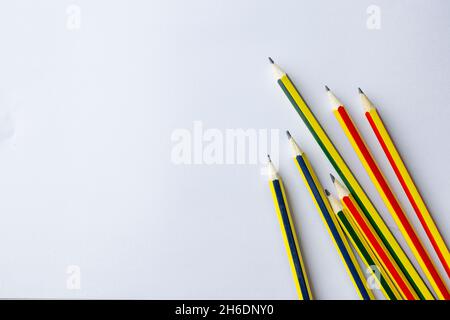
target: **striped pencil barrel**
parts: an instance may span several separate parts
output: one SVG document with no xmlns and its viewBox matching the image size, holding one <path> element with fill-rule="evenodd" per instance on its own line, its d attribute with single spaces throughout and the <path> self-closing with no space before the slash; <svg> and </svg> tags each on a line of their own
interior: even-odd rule
<svg viewBox="0 0 450 320">
<path fill-rule="evenodd" d="M 396 176 L 399 181 L 425 232 L 445 270 L 449 278 L 450 276 L 450 254 L 448 248 L 433 219 L 429 211 L 401 157 L 384 124 L 377 110 L 361 89 L 358 87 L 361 100 L 363 105 L 366 117 Z"/>
<path fill-rule="evenodd" d="M 363 214 L 350 192 L 333 176 L 331 177 L 337 192 L 338 196 L 344 207 L 350 215 L 360 233 L 364 236 L 364 238 L 370 245 L 373 251 L 382 265 L 388 273 L 391 279 L 395 284 L 398 290 L 402 295 L 403 298 L 407 300 L 417 300 L 418 296 L 404 274 L 402 274 L 397 263 L 390 255 L 386 247 Z"/>
<path fill-rule="evenodd" d="M 328 198 L 333 211 L 337 217 L 340 225 L 367 268 L 374 278 L 386 299 L 391 300 L 401 300 L 402 298 L 396 287 L 376 257 L 371 248 L 357 229 L 351 217 L 343 208 L 339 201 L 328 192 L 330 191 L 324 190 Z M 374 273 L 378 270 L 378 274 Z"/>
<path fill-rule="evenodd" d="M 345 108 L 335 96 L 332 92 L 328 90 L 328 94 L 333 105 L 334 111 L 333 112 L 367 172 L 392 216 L 396 222 L 414 255 L 434 290 L 440 299 L 450 299 L 450 294 L 446 286 L 437 269 L 413 227 L 386 179 L 381 171 L 370 150 L 364 141 L 356 126 Z"/>
<path fill-rule="evenodd" d="M 298 145 L 287 130 L 287 135 L 293 152 L 294 160 L 317 208 L 334 244 L 361 299 L 366 300 L 374 300 L 375 298 L 367 284 L 365 277 L 359 266 L 358 262 L 351 249 L 344 234 L 340 228 L 337 220 L 334 215 L 317 177 L 305 153 L 301 151 Z"/>
<path fill-rule="evenodd" d="M 381 239 L 399 265 L 402 273 L 406 274 L 409 279 L 413 282 L 416 290 L 420 298 L 432 300 L 433 296 L 407 256 L 394 237 L 372 203 L 339 153 L 317 120 L 288 76 L 279 66 L 274 63 L 270 58 L 277 82 L 319 145 L 326 156 L 350 191 L 377 234 Z"/>
<path fill-rule="evenodd" d="M 287 200 L 284 187 L 282 181 L 269 157 L 268 169 L 269 183 L 282 234 L 288 256 L 289 263 L 293 274 L 296 290 L 300 300 L 312 300 L 312 295 L 304 264 L 302 257 L 293 222 Z"/>
</svg>

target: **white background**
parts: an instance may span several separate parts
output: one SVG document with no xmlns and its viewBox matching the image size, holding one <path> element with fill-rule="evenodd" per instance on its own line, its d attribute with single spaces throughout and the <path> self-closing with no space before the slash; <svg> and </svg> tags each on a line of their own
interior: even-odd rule
<svg viewBox="0 0 450 320">
<path fill-rule="evenodd" d="M 260 172 L 261 165 L 175 165 L 171 160 L 172 134 L 178 127 L 192 130 L 195 119 L 201 121 L 205 129 L 280 129 L 279 163 L 293 211 L 314 296 L 319 299 L 354 299 L 358 297 L 293 162 L 283 132 L 288 128 L 307 153 L 324 187 L 332 188 L 328 175 L 333 169 L 273 79 L 267 56 L 272 56 L 290 75 L 397 237 L 402 237 L 331 112 L 322 86 L 327 83 L 347 106 L 415 225 L 419 224 L 363 115 L 355 89 L 360 85 L 377 106 L 416 181 L 445 239 L 450 240 L 449 191 L 449 147 L 450 2 L 446 1 L 175 1 L 42 1 L 2 1 L 0 13 L 0 297 L 116 298 L 295 299 L 296 294 L 266 178 Z M 66 286 L 68 265 L 81 267 L 81 290 L 69 290 Z M 67 29 L 67 7 L 73 3 L 81 9 L 81 29 Z M 374 4 L 381 9 L 381 30 L 367 29 L 367 8 Z"/>
</svg>

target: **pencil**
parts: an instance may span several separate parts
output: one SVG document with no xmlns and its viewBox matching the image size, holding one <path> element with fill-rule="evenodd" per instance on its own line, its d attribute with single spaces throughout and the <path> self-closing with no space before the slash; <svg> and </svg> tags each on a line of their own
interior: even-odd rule
<svg viewBox="0 0 450 320">
<path fill-rule="evenodd" d="M 402 159 L 381 118 L 376 108 L 359 87 L 358 89 L 359 93 L 366 117 L 393 170 L 418 218 L 425 231 L 427 236 L 433 247 L 446 272 L 448 277 L 450 277 L 450 254 L 448 248 L 435 223 L 427 207 Z"/>
<path fill-rule="evenodd" d="M 373 251 L 389 275 L 404 299 L 411 300 L 416 300 L 418 297 L 411 285 L 407 280 L 405 276 L 401 273 L 395 260 L 390 257 L 387 249 L 370 224 L 364 216 L 349 191 L 331 175 L 332 180 L 336 189 L 339 198 L 345 208 L 351 216 L 358 229 L 364 237 L 364 238 L 370 245 Z"/>
<path fill-rule="evenodd" d="M 307 187 L 317 209 L 321 215 L 323 221 L 337 250 L 358 293 L 361 299 L 366 300 L 373 300 L 376 298 L 368 287 L 363 273 L 344 234 L 341 229 L 324 193 L 321 185 L 306 155 L 299 147 L 289 132 L 290 131 L 286 131 L 287 136 L 293 152 L 294 160 L 300 172 L 304 182 Z"/>
<path fill-rule="evenodd" d="M 268 169 L 269 183 L 278 218 L 280 225 L 283 238 L 287 252 L 289 262 L 293 275 L 296 289 L 300 300 L 312 300 L 312 295 L 301 253 L 294 226 L 287 200 L 284 187 L 282 181 L 268 155 Z"/>
<path fill-rule="evenodd" d="M 450 294 L 446 286 L 437 269 L 413 227 L 386 179 L 378 165 L 370 150 L 346 109 L 339 101 L 329 89 L 328 94 L 333 107 L 333 112 L 367 172 L 400 230 L 434 290 L 440 299 L 450 299 Z"/>
<path fill-rule="evenodd" d="M 271 59 L 269 59 L 273 68 L 277 82 L 299 115 L 326 156 L 349 190 L 374 229 L 400 267 L 403 273 L 409 278 L 414 279 L 415 288 L 421 298 L 433 298 L 433 296 L 421 278 L 411 262 L 391 232 L 349 168 L 304 100 L 286 73 Z"/>
<path fill-rule="evenodd" d="M 349 239 L 365 265 L 372 276 L 376 281 L 386 299 L 391 300 L 401 300 L 402 298 L 401 294 L 399 293 L 394 284 L 376 257 L 369 245 L 364 239 L 360 232 L 357 229 L 351 217 L 343 208 L 340 202 L 335 197 L 331 195 L 329 191 L 325 190 L 328 199 L 334 213 L 336 215 L 343 230 Z M 375 270 L 373 268 L 378 270 L 379 274 L 374 274 Z"/>
</svg>

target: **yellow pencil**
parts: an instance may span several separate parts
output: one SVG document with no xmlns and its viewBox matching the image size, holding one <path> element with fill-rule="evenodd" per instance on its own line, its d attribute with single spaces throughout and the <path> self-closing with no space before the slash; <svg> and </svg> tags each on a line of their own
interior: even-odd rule
<svg viewBox="0 0 450 320">
<path fill-rule="evenodd" d="M 448 248 L 433 219 L 428 209 L 402 159 L 383 122 L 373 103 L 369 100 L 362 90 L 358 87 L 360 97 L 365 111 L 365 115 L 384 152 L 402 187 L 425 231 L 434 249 L 446 272 L 448 277 L 450 277 L 450 254 Z"/>
<path fill-rule="evenodd" d="M 345 267 L 361 299 L 366 300 L 374 300 L 375 298 L 369 287 L 362 271 L 345 235 L 341 229 L 320 183 L 305 153 L 299 147 L 289 132 L 286 132 L 292 150 L 295 163 L 312 198 L 328 232 Z"/>
<path fill-rule="evenodd" d="M 300 300 L 312 300 L 312 296 L 310 287 L 300 249 L 291 215 L 282 181 L 268 155 L 268 169 L 269 183 L 278 218 L 280 225 L 283 238 L 287 252 L 289 261 L 294 278 L 296 289 Z"/>
</svg>

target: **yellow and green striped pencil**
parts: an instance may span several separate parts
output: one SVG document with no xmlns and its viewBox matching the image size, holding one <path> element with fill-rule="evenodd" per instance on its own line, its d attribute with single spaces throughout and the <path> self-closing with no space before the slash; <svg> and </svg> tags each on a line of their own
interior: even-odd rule
<svg viewBox="0 0 450 320">
<path fill-rule="evenodd" d="M 351 216 L 345 213 L 345 211 L 338 199 L 331 195 L 329 191 L 325 190 L 328 199 L 334 213 L 337 217 L 341 226 L 344 231 L 367 268 L 367 269 L 371 274 L 387 300 L 402 300 L 402 296 L 398 291 L 394 283 L 393 283 L 373 252 L 369 244 L 365 240 L 354 223 Z M 378 275 L 373 273 L 378 270 Z"/>
<path fill-rule="evenodd" d="M 312 296 L 310 287 L 305 268 L 300 249 L 291 215 L 282 181 L 268 155 L 268 171 L 269 183 L 278 218 L 280 225 L 283 238 L 287 252 L 289 261 L 294 278 L 296 289 L 300 300 L 312 300 Z"/>
</svg>

